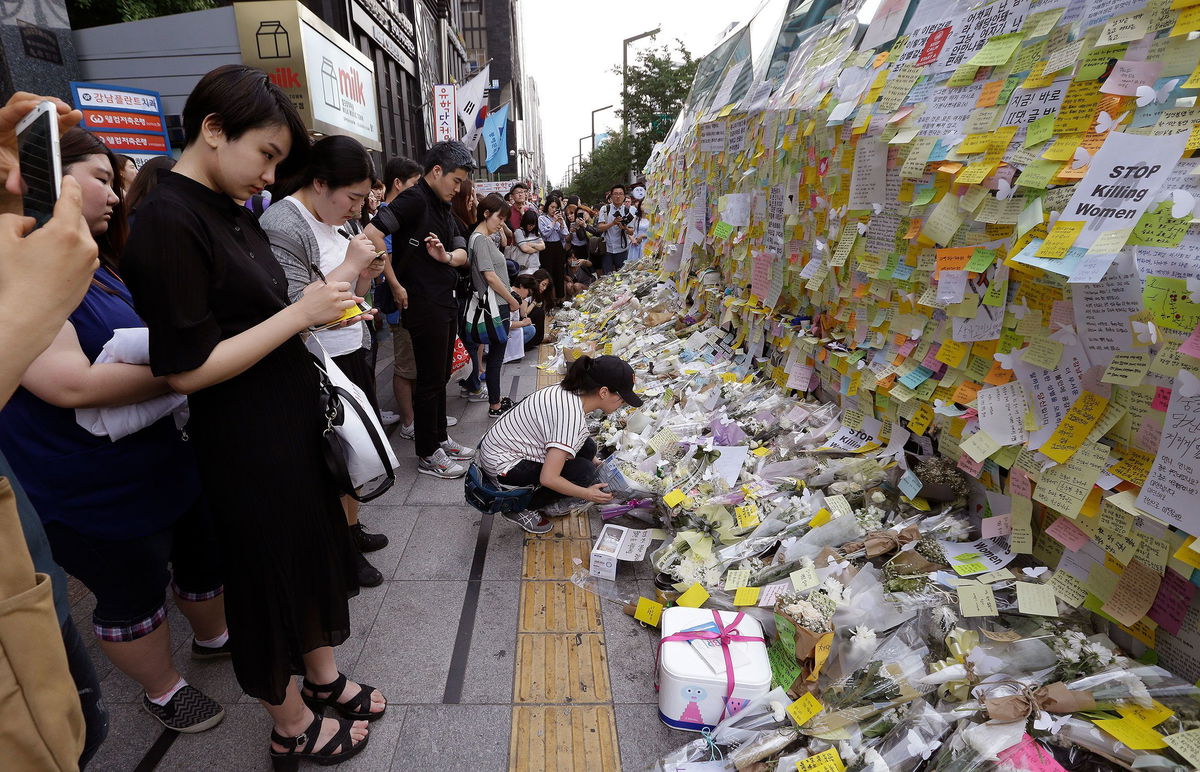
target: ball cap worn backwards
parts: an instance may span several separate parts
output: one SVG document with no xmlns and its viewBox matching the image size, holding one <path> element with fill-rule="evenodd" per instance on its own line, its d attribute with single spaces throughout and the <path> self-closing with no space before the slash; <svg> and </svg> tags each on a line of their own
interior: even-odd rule
<svg viewBox="0 0 1200 772">
<path fill-rule="evenodd" d="M 607 388 L 611 391 L 618 393 L 627 404 L 635 408 L 643 406 L 643 401 L 633 390 L 635 380 L 633 368 L 623 360 L 618 357 L 610 355 L 604 355 L 593 359 L 589 372 L 591 379 L 596 383 Z"/>
</svg>

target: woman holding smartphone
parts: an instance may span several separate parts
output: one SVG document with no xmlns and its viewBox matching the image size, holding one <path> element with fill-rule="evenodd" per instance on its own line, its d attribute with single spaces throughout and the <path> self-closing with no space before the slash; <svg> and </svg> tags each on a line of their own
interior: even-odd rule
<svg viewBox="0 0 1200 772">
<path fill-rule="evenodd" d="M 361 751 L 368 739 L 367 721 L 383 716 L 387 704 L 377 689 L 350 681 L 338 671 L 333 649 L 350 635 L 347 597 L 357 592 L 354 548 L 335 482 L 322 460 L 318 374 L 300 334 L 338 319 L 358 302 L 346 280 L 314 281 L 293 304 L 288 302 L 288 280 L 252 213 L 236 204 L 274 183 L 277 167 L 302 167 L 308 144 L 306 128 L 285 93 L 260 70 L 228 64 L 205 75 L 187 99 L 182 119 L 188 141 L 178 162 L 140 206 L 138 222 L 125 251 L 126 276 L 137 307 L 150 330 L 150 367 L 177 391 L 190 395 L 191 419 L 188 429 L 198 457 L 202 484 L 215 517 L 225 572 L 225 598 L 234 670 L 241 688 L 262 702 L 274 722 L 269 751 L 276 769 L 295 769 L 301 757 L 334 764 Z M 342 718 L 322 718 L 325 707 L 333 708 Z M 305 676 L 303 691 L 292 680 L 297 673 Z"/>
<path fill-rule="evenodd" d="M 182 679 L 172 659 L 164 589 L 169 584 L 194 633 L 191 650 L 194 659 L 218 658 L 230 654 L 223 608 L 220 558 L 209 512 L 203 501 L 195 457 L 169 414 L 154 421 L 127 420 L 121 430 L 98 436 L 82 427 L 76 409 L 128 407 L 170 394 L 170 384 L 145 364 L 146 341 L 124 343 L 125 361 L 96 361 L 119 329 L 126 340 L 146 333 L 122 278 L 120 259 L 127 232 L 119 162 L 95 135 L 75 126 L 64 133 L 60 143 L 62 172 L 78 181 L 82 192 L 83 214 L 100 250 L 101 263 L 83 300 L 60 329 L 52 344 L 26 369 L 20 387 L 0 414 L 0 448 L 12 465 L 42 520 L 56 561 L 94 594 L 93 628 L 101 649 L 113 664 L 143 688 L 143 708 L 170 729 L 191 734 L 218 725 L 225 713 L 219 704 Z"/>
<path fill-rule="evenodd" d="M 300 176 L 283 189 L 276 191 L 276 202 L 258 220 L 271 242 L 272 250 L 287 278 L 287 292 L 290 302 L 299 300 L 308 286 L 323 275 L 327 281 L 352 281 L 356 295 L 367 295 L 373 280 L 383 273 L 384 259 L 362 233 L 352 236 L 346 227 L 359 216 L 372 187 L 372 164 L 365 148 L 353 138 L 335 134 L 319 141 L 310 148 L 308 164 Z M 379 409 L 370 356 L 372 342 L 367 322 L 356 323 L 313 333 L 316 339 L 346 376 L 364 391 L 374 408 Z M 358 583 L 372 588 L 383 583 L 383 576 L 362 554 L 388 546 L 386 535 L 367 532 L 359 520 L 359 503 L 350 496 L 341 497 L 357 550 L 356 560 Z"/>
</svg>

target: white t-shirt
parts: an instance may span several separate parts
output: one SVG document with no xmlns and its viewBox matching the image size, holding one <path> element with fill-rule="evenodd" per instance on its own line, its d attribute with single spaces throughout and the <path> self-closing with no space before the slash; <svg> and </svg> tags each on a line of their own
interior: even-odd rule
<svg viewBox="0 0 1200 772">
<path fill-rule="evenodd" d="M 635 262 L 641 259 L 643 254 L 644 241 L 636 244 L 631 239 L 627 258 L 627 262 Z M 641 217 L 636 224 L 635 237 L 644 237 L 648 234 L 649 224 L 649 219 L 645 217 Z"/>
<path fill-rule="evenodd" d="M 627 251 L 630 243 L 630 236 L 619 226 L 614 226 L 603 232 L 607 252 L 613 254 Z M 607 203 L 601 208 L 596 224 L 605 224 L 611 222 L 619 216 L 623 218 L 630 215 L 637 216 L 632 207 L 627 203 L 617 207 Z"/>
<path fill-rule="evenodd" d="M 327 275 L 345 261 L 349 241 L 338 233 L 337 227 L 319 221 L 302 202 L 291 195 L 286 200 L 290 200 L 302 214 L 312 231 L 321 250 L 318 266 L 323 274 Z M 355 351 L 363 346 L 363 337 L 362 321 L 343 328 L 326 330 L 315 333 L 324 349 L 332 356 L 341 356 Z"/>
<path fill-rule="evenodd" d="M 479 457 L 483 470 L 494 477 L 508 473 L 522 459 L 544 464 L 549 448 L 558 448 L 573 456 L 580 450 L 588 437 L 587 422 L 581 397 L 566 391 L 557 385 L 540 389 L 520 403 L 500 419 L 484 437 L 480 446 Z"/>
</svg>

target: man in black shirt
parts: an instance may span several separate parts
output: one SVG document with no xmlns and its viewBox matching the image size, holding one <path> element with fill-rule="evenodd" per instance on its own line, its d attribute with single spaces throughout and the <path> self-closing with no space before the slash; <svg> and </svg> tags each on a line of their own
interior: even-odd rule
<svg viewBox="0 0 1200 772">
<path fill-rule="evenodd" d="M 449 203 L 474 169 L 474 160 L 465 146 L 456 140 L 436 143 L 424 158 L 422 179 L 380 210 L 366 229 L 366 235 L 382 250 L 384 235 L 392 235 L 392 263 L 396 276 L 407 292 L 407 305 L 402 322 L 411 335 L 417 372 L 413 396 L 416 452 L 419 458 L 418 472 L 447 479 L 464 476 L 466 468 L 461 462 L 474 458 L 474 452 L 449 438 L 446 428 L 446 385 L 450 379 L 453 348 L 457 331 L 456 268 L 467 263 L 466 241 L 453 217 Z"/>
</svg>

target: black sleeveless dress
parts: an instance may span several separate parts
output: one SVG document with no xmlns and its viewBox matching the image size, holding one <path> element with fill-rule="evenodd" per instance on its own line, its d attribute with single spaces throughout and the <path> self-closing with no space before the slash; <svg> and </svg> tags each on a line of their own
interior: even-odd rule
<svg viewBox="0 0 1200 772">
<path fill-rule="evenodd" d="M 289 678 L 304 671 L 301 655 L 316 648 L 341 644 L 350 634 L 347 598 L 357 592 L 351 539 L 336 487 L 322 460 L 317 373 L 299 336 L 288 340 L 243 373 L 191 395 L 188 434 L 195 445 L 203 486 L 211 507 L 222 552 L 226 610 L 235 674 L 245 693 L 276 705 L 282 703 Z M 160 183 L 141 204 L 121 264 L 138 312 L 149 328 L 151 365 L 157 376 L 185 372 L 202 365 L 219 342 L 252 328 L 286 306 L 286 280 L 255 217 L 228 197 L 175 172 L 160 172 Z"/>
</svg>

